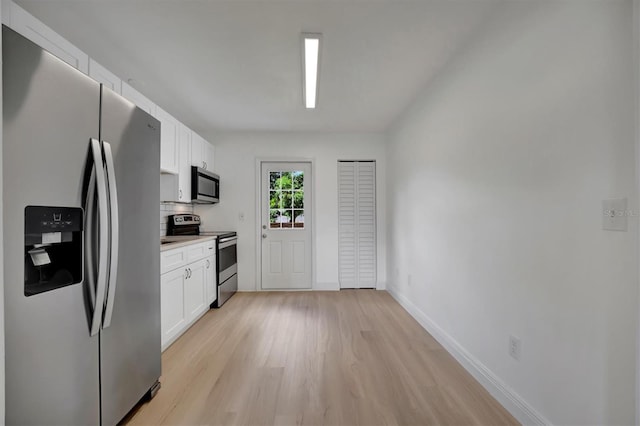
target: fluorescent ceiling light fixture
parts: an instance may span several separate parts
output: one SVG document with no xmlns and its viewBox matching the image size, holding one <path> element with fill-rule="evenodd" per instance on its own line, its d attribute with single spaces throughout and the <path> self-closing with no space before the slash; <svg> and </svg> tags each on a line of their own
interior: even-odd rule
<svg viewBox="0 0 640 426">
<path fill-rule="evenodd" d="M 319 59 L 321 34 L 315 34 L 303 33 L 304 70 L 304 101 L 306 109 L 312 109 L 316 107 L 318 88 L 318 81 Z"/>
</svg>

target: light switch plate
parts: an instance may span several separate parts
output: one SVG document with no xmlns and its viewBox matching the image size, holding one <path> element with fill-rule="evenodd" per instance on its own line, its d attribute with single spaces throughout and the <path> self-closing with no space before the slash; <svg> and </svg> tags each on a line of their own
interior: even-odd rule
<svg viewBox="0 0 640 426">
<path fill-rule="evenodd" d="M 627 198 L 622 198 L 620 199 L 613 199 L 603 200 L 602 204 L 603 224 L 603 229 L 613 231 L 627 231 L 628 212 L 627 207 Z"/>
</svg>

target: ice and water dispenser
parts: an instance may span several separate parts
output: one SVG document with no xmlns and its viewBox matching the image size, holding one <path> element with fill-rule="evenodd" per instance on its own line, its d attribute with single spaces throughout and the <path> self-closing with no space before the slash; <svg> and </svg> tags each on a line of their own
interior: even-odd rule
<svg viewBox="0 0 640 426">
<path fill-rule="evenodd" d="M 24 292 L 25 296 L 31 296 L 81 282 L 83 278 L 83 212 L 82 208 L 58 207 L 26 206 L 25 213 L 24 253 L 25 277 Z"/>
</svg>

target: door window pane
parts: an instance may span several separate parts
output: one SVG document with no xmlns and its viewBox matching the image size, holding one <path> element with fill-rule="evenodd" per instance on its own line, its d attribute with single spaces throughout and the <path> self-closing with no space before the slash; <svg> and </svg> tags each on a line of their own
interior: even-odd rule
<svg viewBox="0 0 640 426">
<path fill-rule="evenodd" d="M 270 229 L 285 229 L 304 228 L 304 173 L 301 171 L 283 171 L 279 172 L 270 172 L 269 201 Z"/>
<path fill-rule="evenodd" d="M 292 187 L 292 173 L 290 172 L 281 172 L 280 182 L 281 184 L 281 188 L 284 189 L 291 189 Z"/>
<path fill-rule="evenodd" d="M 277 209 L 281 208 L 281 192 L 279 191 L 270 191 L 270 209 Z"/>
<path fill-rule="evenodd" d="M 303 189 L 304 183 L 304 173 L 301 171 L 294 171 L 296 172 L 292 172 L 293 185 L 293 189 Z"/>
<path fill-rule="evenodd" d="M 280 224 L 278 221 L 278 219 L 280 215 L 278 210 L 270 210 L 270 228 L 280 228 Z"/>
<path fill-rule="evenodd" d="M 282 203 L 281 208 L 287 209 L 291 209 L 292 207 L 292 193 L 289 191 L 283 191 L 282 194 Z"/>
<path fill-rule="evenodd" d="M 293 207 L 297 209 L 303 209 L 304 207 L 304 191 L 300 190 L 301 191 L 294 191 L 293 194 Z"/>
<path fill-rule="evenodd" d="M 280 176 L 280 172 L 270 172 L 270 188 L 271 190 L 280 189 L 280 185 L 279 180 Z"/>
</svg>

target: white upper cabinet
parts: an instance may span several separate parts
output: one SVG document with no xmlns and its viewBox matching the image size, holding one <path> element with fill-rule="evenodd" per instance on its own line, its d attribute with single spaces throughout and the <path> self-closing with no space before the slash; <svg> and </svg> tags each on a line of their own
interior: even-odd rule
<svg viewBox="0 0 640 426">
<path fill-rule="evenodd" d="M 135 89 L 125 82 L 123 81 L 121 84 L 121 92 L 122 96 L 126 98 L 133 103 L 153 116 L 156 117 L 156 105 L 143 95 Z"/>
<path fill-rule="evenodd" d="M 205 169 L 212 172 L 214 168 L 214 147 L 195 132 L 192 133 L 192 150 L 191 161 L 192 165 Z"/>
<path fill-rule="evenodd" d="M 210 171 L 214 170 L 214 147 L 124 81 L 91 58 L 50 28 L 10 0 L 2 0 L 2 22 L 9 27 L 42 47 L 72 66 L 113 90 L 153 116 L 161 122 L 161 173 L 173 175 L 174 179 L 163 179 L 161 189 L 165 201 L 191 202 L 191 164 Z"/>
<path fill-rule="evenodd" d="M 192 131 L 192 153 L 191 162 L 193 166 L 204 168 L 203 147 L 204 142 L 205 142 L 203 138 L 196 133 Z"/>
<path fill-rule="evenodd" d="M 178 174 L 179 172 L 180 153 L 179 146 L 179 131 L 180 123 L 172 116 L 159 107 L 156 107 L 156 117 L 161 123 L 161 172 L 173 174 Z"/>
<path fill-rule="evenodd" d="M 82 72 L 88 75 L 89 69 L 89 56 L 83 52 L 54 31 L 13 2 L 2 2 L 3 10 L 3 23 L 22 35 Z"/>
<path fill-rule="evenodd" d="M 89 61 L 89 76 L 98 82 L 101 83 L 115 92 L 122 95 L 122 80 L 94 60 L 90 58 Z"/>
<path fill-rule="evenodd" d="M 205 168 L 209 171 L 214 171 L 214 165 L 215 149 L 214 145 L 210 144 L 210 143 L 205 141 L 204 155 L 205 163 Z"/>
<path fill-rule="evenodd" d="M 179 163 L 178 186 L 178 201 L 185 202 L 191 202 L 191 149 L 192 133 L 189 128 L 181 124 L 179 130 Z"/>
</svg>

